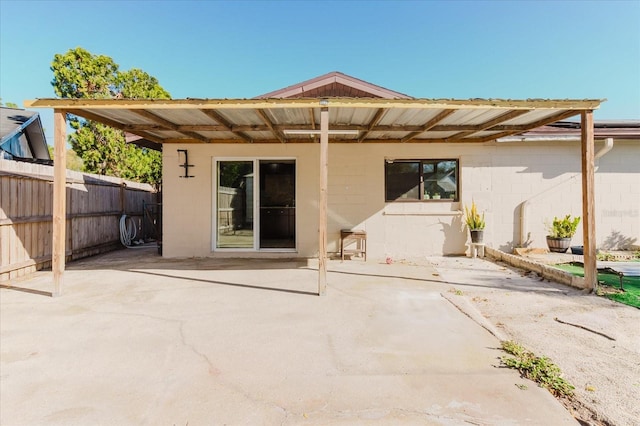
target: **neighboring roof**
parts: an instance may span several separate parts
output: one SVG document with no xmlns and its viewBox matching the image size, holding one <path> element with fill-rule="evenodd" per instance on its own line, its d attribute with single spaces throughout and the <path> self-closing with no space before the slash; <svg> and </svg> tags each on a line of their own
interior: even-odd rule
<svg viewBox="0 0 640 426">
<path fill-rule="evenodd" d="M 23 109 L 10 108 L 6 107 L 0 107 L 0 141 L 3 141 L 19 133 L 34 120 L 35 116 L 40 115 L 36 112 L 23 110 Z"/>
<path fill-rule="evenodd" d="M 162 152 L 162 145 L 158 143 L 145 139 L 140 136 L 130 133 L 125 132 L 125 141 L 126 143 L 135 145 L 139 147 L 144 148 L 150 149 Z"/>
<path fill-rule="evenodd" d="M 255 99 L 284 98 L 312 98 L 335 97 L 364 98 L 362 97 L 393 99 L 412 99 L 412 97 L 353 77 L 340 72 L 334 71 L 306 81 L 299 83 L 256 97 Z"/>
<path fill-rule="evenodd" d="M 31 160 L 49 162 L 51 161 L 39 113 L 15 108 L 0 107 L 0 149 L 9 155 L 12 159 L 29 161 Z"/>
<path fill-rule="evenodd" d="M 446 99 L 316 98 L 281 99 L 184 99 L 162 100 L 127 99 L 100 100 L 72 99 L 42 99 L 24 102 L 30 108 L 53 108 L 103 123 L 158 143 L 235 143 L 314 142 L 317 138 L 306 135 L 289 135 L 287 130 L 319 130 L 321 108 L 328 107 L 330 129 L 334 131 L 352 130 L 355 134 L 331 134 L 331 142 L 376 142 L 479 143 L 517 134 L 598 108 L 602 100 L 595 99 L 575 100 L 509 100 L 487 99 L 454 100 Z"/>
<path fill-rule="evenodd" d="M 581 123 L 573 121 L 559 121 L 522 133 L 522 134 L 501 139 L 501 141 L 531 141 L 549 139 L 557 139 L 576 140 L 580 138 L 581 134 Z M 601 139 L 609 138 L 631 140 L 640 140 L 640 120 L 599 120 L 594 122 L 594 138 Z"/>
</svg>

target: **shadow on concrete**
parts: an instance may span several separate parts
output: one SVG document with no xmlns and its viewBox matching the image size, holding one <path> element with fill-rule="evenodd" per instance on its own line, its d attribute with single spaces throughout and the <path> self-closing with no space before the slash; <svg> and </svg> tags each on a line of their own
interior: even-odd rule
<svg viewBox="0 0 640 426">
<path fill-rule="evenodd" d="M 217 281 L 191 277 L 178 276 L 153 272 L 134 270 L 127 270 L 127 272 L 143 274 L 167 278 L 181 279 L 182 280 L 200 282 L 211 284 L 245 288 L 281 292 L 304 295 L 318 296 L 318 293 L 299 290 L 268 287 L 246 284 Z"/>
<path fill-rule="evenodd" d="M 73 262 L 68 265 L 67 271 L 90 271 L 109 270 L 134 273 L 218 285 L 312 296 L 317 296 L 317 292 L 288 288 L 269 287 L 251 281 L 249 277 L 255 277 L 259 271 L 273 271 L 300 270 L 317 271 L 317 266 L 312 264 L 306 259 L 285 258 L 271 259 L 239 258 L 198 258 L 168 259 L 158 256 L 155 251 L 145 250 L 120 250 Z M 443 285 L 472 288 L 505 289 L 516 292 L 534 292 L 545 293 L 551 296 L 559 294 L 573 295 L 572 289 L 563 285 L 544 281 L 532 280 L 525 285 L 519 284 L 510 284 L 511 277 L 497 275 L 481 276 L 482 268 L 478 268 L 479 274 L 472 280 L 446 280 L 443 276 L 434 274 L 436 270 L 429 265 L 406 265 L 406 270 L 395 265 L 386 273 L 384 264 L 371 262 L 365 264 L 358 262 L 352 265 L 347 262 L 330 264 L 328 266 L 328 273 L 346 276 L 357 276 L 391 280 L 395 279 L 432 285 Z M 189 276 L 180 271 L 221 271 L 246 271 L 247 281 L 241 279 L 236 282 L 230 282 Z M 25 289 L 21 291 L 39 295 L 52 296 L 49 292 Z M 473 271 L 474 266 L 467 265 L 465 269 Z"/>
<path fill-rule="evenodd" d="M 443 284 L 457 286 L 507 289 L 512 291 L 529 292 L 533 291 L 538 292 L 547 292 L 552 294 L 565 293 L 565 286 L 561 284 L 551 285 L 547 282 L 538 284 L 534 287 L 524 287 L 516 285 L 494 284 L 481 284 L 466 282 L 456 282 L 454 281 L 412 277 L 399 275 L 388 275 L 356 272 L 329 270 L 328 273 L 333 274 L 338 274 L 364 276 L 377 278 L 398 279 L 421 282 L 428 284 Z M 495 278 L 475 278 L 489 282 L 495 282 Z M 311 267 L 306 269 L 314 270 Z"/>
<path fill-rule="evenodd" d="M 22 292 L 32 294 L 50 297 L 53 297 L 53 293 L 44 291 L 21 287 L 11 286 L 13 285 L 0 284 L 0 288 L 5 289 Z"/>
</svg>

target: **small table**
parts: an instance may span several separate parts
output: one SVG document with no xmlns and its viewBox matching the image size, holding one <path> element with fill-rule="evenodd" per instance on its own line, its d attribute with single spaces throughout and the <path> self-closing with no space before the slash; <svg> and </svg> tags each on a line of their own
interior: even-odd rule
<svg viewBox="0 0 640 426">
<path fill-rule="evenodd" d="M 475 258 L 476 256 L 483 257 L 484 257 L 485 247 L 485 243 L 471 243 L 470 246 L 470 252 L 471 258 Z"/>
<path fill-rule="evenodd" d="M 343 262 L 345 254 L 359 254 L 364 256 L 364 261 L 366 261 L 366 231 L 360 230 L 354 230 L 344 229 L 340 231 L 341 235 L 340 245 L 341 259 Z M 345 246 L 351 242 L 355 242 L 355 248 L 347 250 L 346 251 Z"/>
</svg>

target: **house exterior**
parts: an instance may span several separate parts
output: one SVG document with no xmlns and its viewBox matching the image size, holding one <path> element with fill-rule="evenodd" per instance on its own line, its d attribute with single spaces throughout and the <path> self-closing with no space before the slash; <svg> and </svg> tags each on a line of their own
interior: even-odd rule
<svg viewBox="0 0 640 426">
<path fill-rule="evenodd" d="M 39 113 L 22 109 L 4 107 L 0 107 L 0 158 L 5 159 L 51 164 L 51 159 L 49 153 L 40 118 Z"/>
<path fill-rule="evenodd" d="M 636 121 L 621 129 L 594 125 L 593 112 L 602 102 L 597 99 L 570 100 L 420 99 L 377 86 L 336 71 L 253 99 L 99 100 L 41 99 L 24 103 L 29 107 L 54 108 L 56 153 L 65 154 L 65 113 L 98 121 L 163 146 L 163 256 L 170 257 L 319 257 L 319 294 L 323 294 L 326 282 L 326 255 L 339 252 L 341 229 L 366 231 L 368 258 L 415 258 L 427 255 L 461 254 L 468 250 L 468 233 L 463 224 L 463 208 L 474 201 L 486 215 L 485 240 L 488 246 L 508 251 L 517 246 L 545 247 L 544 222 L 567 214 L 583 216 L 583 225 L 573 244 L 584 242 L 586 288 L 595 286 L 595 246 L 616 248 L 638 242 L 638 166 L 639 146 Z M 64 227 L 54 227 L 54 283 L 58 294 L 64 269 Z M 64 182 L 55 180 L 54 217 L 64 217 Z M 575 125 L 562 121 L 578 116 L 580 129 L 562 128 Z M 547 130 L 545 136 L 530 132 Z"/>
<path fill-rule="evenodd" d="M 328 175 L 327 249 L 329 253 L 339 253 L 341 229 L 366 230 L 368 258 L 415 258 L 431 255 L 461 254 L 468 250 L 468 233 L 464 225 L 463 207 L 474 201 L 486 215 L 485 241 L 489 246 L 510 252 L 516 247 L 545 247 L 545 223 L 555 216 L 582 215 L 581 160 L 579 129 L 568 129 L 564 126 L 548 127 L 509 139 L 479 143 L 332 143 L 329 150 Z M 318 255 L 318 223 L 319 149 L 317 144 L 231 144 L 165 146 L 163 155 L 164 257 L 255 257 L 313 257 Z M 613 137 L 613 147 L 596 162 L 596 196 L 597 247 L 613 249 L 636 244 L 640 238 L 640 123 L 631 122 L 624 133 L 616 127 L 596 126 L 596 151 L 604 152 L 604 138 Z M 337 72 L 266 94 L 259 98 L 354 96 L 410 98 Z M 246 168 L 235 189 L 244 193 L 240 206 L 233 209 L 236 219 L 231 221 L 225 175 L 227 168 L 240 166 Z M 180 176 L 184 159 L 180 149 L 188 151 L 194 178 L 184 179 Z M 581 226 L 572 243 L 583 244 Z M 270 174 L 276 168 L 289 171 Z"/>
</svg>

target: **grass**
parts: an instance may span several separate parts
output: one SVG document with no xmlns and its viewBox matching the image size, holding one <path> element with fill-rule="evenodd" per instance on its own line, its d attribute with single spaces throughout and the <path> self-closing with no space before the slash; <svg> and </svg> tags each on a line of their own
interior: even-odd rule
<svg viewBox="0 0 640 426">
<path fill-rule="evenodd" d="M 617 291 L 620 287 L 620 279 L 618 275 L 612 273 L 602 272 L 598 272 L 598 284 L 603 287 L 602 295 L 610 299 L 633 307 L 640 308 L 640 277 L 623 277 L 623 286 L 625 292 Z M 578 276 L 584 277 L 584 269 L 581 265 L 573 264 L 559 264 L 554 266 L 557 268 Z"/>
<path fill-rule="evenodd" d="M 509 357 L 505 356 L 501 357 L 502 363 L 508 367 L 516 369 L 525 377 L 530 379 L 547 389 L 555 396 L 566 397 L 572 396 L 575 388 L 563 378 L 560 368 L 553 363 L 546 357 L 537 357 L 531 352 L 526 350 L 520 345 L 513 341 L 501 341 L 502 349 L 514 357 Z"/>
</svg>

